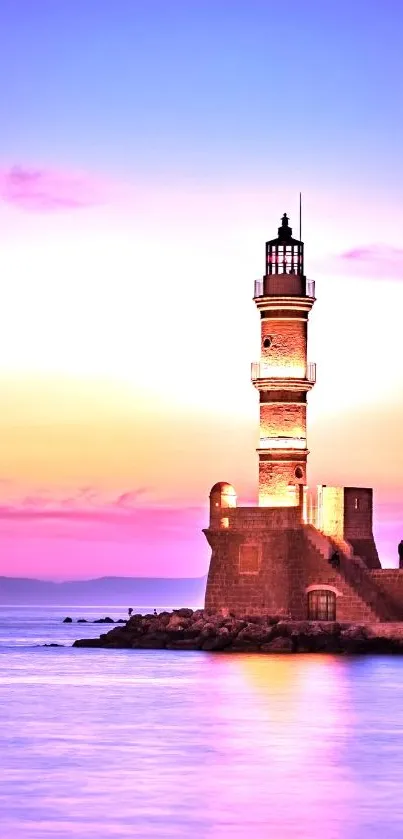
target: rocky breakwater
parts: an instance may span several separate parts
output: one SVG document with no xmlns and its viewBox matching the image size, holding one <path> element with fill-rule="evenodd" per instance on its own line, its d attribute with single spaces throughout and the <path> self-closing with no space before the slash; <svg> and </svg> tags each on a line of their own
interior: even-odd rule
<svg viewBox="0 0 403 839">
<path fill-rule="evenodd" d="M 75 640 L 73 647 L 93 647 L 113 649 L 157 649 L 276 653 L 301 653 L 324 652 L 341 654 L 384 653 L 403 653 L 403 624 L 378 624 L 370 625 L 344 624 L 336 622 L 323 622 L 293 621 L 274 616 L 232 615 L 213 614 L 203 610 L 194 611 L 185 608 L 153 615 L 133 615 L 124 625 L 116 626 L 98 638 Z"/>
</svg>

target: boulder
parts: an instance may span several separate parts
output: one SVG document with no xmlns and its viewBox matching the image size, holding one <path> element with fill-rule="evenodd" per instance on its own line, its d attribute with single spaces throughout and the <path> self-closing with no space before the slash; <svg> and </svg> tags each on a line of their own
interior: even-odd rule
<svg viewBox="0 0 403 839">
<path fill-rule="evenodd" d="M 94 620 L 93 622 L 94 624 L 103 623 L 108 623 L 113 624 L 114 622 L 115 621 L 111 618 L 107 616 L 107 617 L 102 618 Z"/>
<path fill-rule="evenodd" d="M 185 618 L 191 618 L 194 614 L 192 609 L 188 608 L 179 608 L 181 609 L 177 609 L 173 610 L 174 615 Z"/>
<path fill-rule="evenodd" d="M 109 645 L 111 643 L 116 644 L 122 648 L 126 648 L 131 647 L 133 636 L 125 627 L 118 626 L 111 630 L 105 634 L 101 634 L 100 638 L 104 643 Z"/>
<path fill-rule="evenodd" d="M 336 623 L 329 623 L 309 622 L 295 623 L 291 631 L 291 637 L 294 643 L 295 652 L 323 652 L 336 653 L 340 651 L 340 625 Z"/>
<path fill-rule="evenodd" d="M 357 625 L 353 625 L 347 628 L 343 628 L 340 633 L 340 643 L 341 651 L 345 653 L 355 654 L 357 653 L 368 652 L 370 647 L 370 643 L 368 643 L 368 637 L 364 626 Z"/>
<path fill-rule="evenodd" d="M 63 623 L 73 623 L 73 621 L 71 617 L 65 617 L 65 620 L 64 618 Z"/>
<path fill-rule="evenodd" d="M 200 638 L 204 640 L 208 638 L 213 636 L 215 637 L 217 633 L 217 628 L 210 622 L 204 623 L 204 627 L 200 633 Z"/>
<path fill-rule="evenodd" d="M 166 626 L 168 630 L 182 630 L 186 621 L 185 622 L 184 618 L 174 613 L 170 618 Z"/>
<path fill-rule="evenodd" d="M 267 653 L 291 653 L 293 650 L 293 642 L 291 638 L 278 636 L 267 643 L 263 644 L 260 648 L 262 652 Z"/>
<path fill-rule="evenodd" d="M 100 638 L 91 638 L 89 639 L 79 639 L 73 642 L 73 647 L 82 647 L 101 648 L 105 646 L 104 641 Z"/>
<path fill-rule="evenodd" d="M 228 652 L 241 653 L 239 652 L 246 653 L 244 652 L 251 653 L 256 653 L 260 651 L 260 645 L 251 641 L 238 642 L 236 638 L 228 649 Z"/>
<path fill-rule="evenodd" d="M 142 637 L 135 638 L 130 645 L 132 649 L 162 649 L 166 647 L 169 637 L 167 633 L 155 633 L 154 635 L 150 634 Z"/>
<path fill-rule="evenodd" d="M 216 651 L 223 650 L 228 647 L 229 647 L 232 641 L 232 637 L 226 627 L 222 627 L 216 635 L 212 635 L 203 639 L 201 639 L 202 649 L 206 651 Z"/>
<path fill-rule="evenodd" d="M 198 643 L 197 643 L 196 639 L 179 639 L 175 640 L 170 640 L 167 645 L 167 649 L 178 650 L 195 650 L 199 649 Z"/>
<path fill-rule="evenodd" d="M 85 620 L 87 619 L 81 618 L 77 620 L 77 623 L 86 623 L 89 621 Z"/>
<path fill-rule="evenodd" d="M 273 631 L 272 627 L 268 627 L 260 624 L 252 623 L 247 623 L 239 632 L 236 637 L 236 644 L 252 643 L 255 647 L 268 642 L 273 636 Z"/>
</svg>

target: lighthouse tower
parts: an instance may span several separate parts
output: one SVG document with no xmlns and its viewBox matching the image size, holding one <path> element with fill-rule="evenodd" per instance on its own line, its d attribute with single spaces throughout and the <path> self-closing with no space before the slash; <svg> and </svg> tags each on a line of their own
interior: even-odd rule
<svg viewBox="0 0 403 839">
<path fill-rule="evenodd" d="M 259 506 L 266 507 L 296 506 L 302 504 L 308 454 L 306 424 L 307 393 L 314 386 L 317 366 L 307 361 L 308 330 L 308 317 L 315 300 L 314 282 L 307 282 L 304 272 L 304 243 L 293 237 L 288 218 L 284 213 L 276 238 L 265 243 L 265 272 L 263 279 L 255 282 L 254 301 L 260 314 L 261 328 L 261 344 L 260 361 L 252 363 L 252 382 L 259 392 L 260 410 L 260 434 L 258 450 L 259 464 Z"/>
<path fill-rule="evenodd" d="M 238 506 L 236 489 L 224 479 L 211 488 L 209 526 L 203 530 L 211 550 L 205 600 L 205 609 L 241 616 L 249 623 L 248 615 L 279 615 L 298 620 L 357 621 L 363 623 L 390 620 L 403 620 L 403 570 L 381 569 L 372 528 L 372 488 L 319 486 L 315 507 L 308 512 L 304 504 L 308 450 L 306 424 L 307 395 L 315 383 L 315 365 L 307 362 L 308 318 L 315 301 L 314 282 L 307 282 L 304 270 L 304 246 L 302 240 L 293 238 L 288 219 L 284 213 L 276 238 L 266 242 L 264 277 L 255 283 L 254 301 L 260 314 L 261 330 L 260 360 L 252 364 L 252 381 L 258 392 L 260 405 L 259 464 L 259 506 Z M 242 649 L 246 639 L 257 638 L 252 621 L 252 630 L 243 624 L 233 649 Z M 224 645 L 230 644 L 226 627 L 217 643 Z"/>
</svg>

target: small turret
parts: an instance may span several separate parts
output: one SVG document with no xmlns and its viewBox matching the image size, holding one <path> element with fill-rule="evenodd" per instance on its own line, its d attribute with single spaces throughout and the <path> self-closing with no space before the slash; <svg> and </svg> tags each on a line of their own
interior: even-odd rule
<svg viewBox="0 0 403 839">
<path fill-rule="evenodd" d="M 222 519 L 225 518 L 225 510 L 229 508 L 233 508 L 237 506 L 237 497 L 236 492 L 233 486 L 227 482 L 217 482 L 212 488 L 210 492 L 210 527 L 216 528 L 225 527 L 226 525 L 222 523 Z"/>
</svg>

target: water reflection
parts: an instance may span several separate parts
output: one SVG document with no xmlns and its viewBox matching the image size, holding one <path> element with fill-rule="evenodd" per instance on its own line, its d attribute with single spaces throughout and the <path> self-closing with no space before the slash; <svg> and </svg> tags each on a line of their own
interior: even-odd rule
<svg viewBox="0 0 403 839">
<path fill-rule="evenodd" d="M 9 652 L 0 655 L 0 799 L 0 837 L 18 839 L 108 839 L 112 837 L 203 837 L 210 839 L 250 839 L 371 839 L 379 836 L 394 839 L 401 836 L 402 811 L 400 793 L 403 763 L 400 745 L 403 732 L 400 710 L 403 699 L 403 661 L 396 658 L 351 659 L 317 655 L 292 656 L 222 655 L 160 651 L 23 650 L 19 649 L 14 662 Z"/>
<path fill-rule="evenodd" d="M 251 835 L 272 835 L 284 838 L 302 836 L 314 839 L 330 835 L 336 839 L 345 835 L 345 826 L 353 824 L 350 803 L 354 796 L 354 777 L 344 761 L 353 716 L 349 699 L 348 683 L 344 662 L 340 659 L 323 656 L 267 656 L 235 656 L 226 660 L 231 687 L 232 702 L 228 702 L 227 688 L 220 696 L 216 691 L 214 698 L 221 721 L 222 750 L 218 757 L 218 769 L 221 761 L 229 763 L 230 769 L 220 787 L 220 806 L 225 813 L 251 815 Z M 210 832 L 213 837 L 224 835 L 220 824 Z"/>
</svg>

